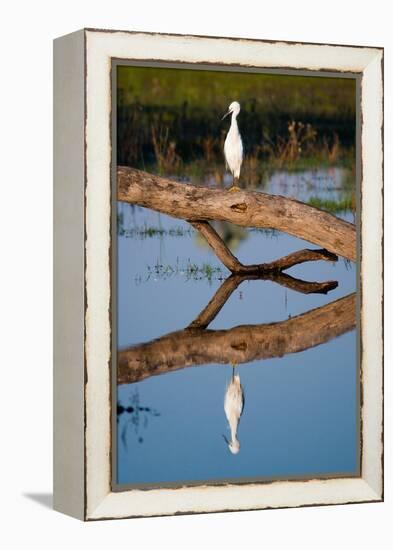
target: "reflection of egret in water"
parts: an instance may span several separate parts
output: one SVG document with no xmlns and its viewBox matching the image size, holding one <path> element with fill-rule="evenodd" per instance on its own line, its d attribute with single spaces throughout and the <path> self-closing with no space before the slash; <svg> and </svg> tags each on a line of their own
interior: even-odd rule
<svg viewBox="0 0 393 550">
<path fill-rule="evenodd" d="M 233 370 L 231 379 L 226 390 L 224 402 L 224 408 L 231 434 L 231 438 L 230 442 L 225 436 L 223 436 L 227 444 L 229 449 L 233 454 L 237 454 L 240 449 L 240 443 L 237 437 L 237 432 L 238 426 L 244 407 L 244 395 L 242 386 L 240 382 L 240 377 L 235 371 L 236 364 L 232 364 Z"/>
<path fill-rule="evenodd" d="M 134 431 L 137 436 L 139 444 L 143 442 L 143 438 L 139 434 L 141 424 L 145 430 L 148 425 L 148 416 L 155 417 L 160 416 L 160 413 L 154 409 L 150 407 L 140 405 L 140 401 L 138 389 L 136 387 L 134 393 L 129 398 L 129 405 L 122 405 L 119 401 L 117 404 L 117 422 L 119 423 L 120 416 L 124 415 L 124 419 L 121 434 L 121 439 L 125 447 L 127 447 L 127 435 L 130 428 L 134 427 Z"/>
<path fill-rule="evenodd" d="M 322 306 L 281 322 L 251 325 L 242 325 L 223 330 L 206 329 L 217 316 L 229 298 L 244 280 L 254 280 L 259 277 L 231 275 L 220 287 L 207 305 L 185 329 L 174 332 L 144 343 L 133 345 L 118 351 L 118 361 L 117 380 L 119 385 L 135 383 L 149 377 L 193 366 L 209 364 L 242 364 L 304 351 L 329 341 L 355 328 L 356 324 L 356 294 L 354 293 Z M 338 286 L 336 281 L 327 281 L 322 283 L 302 281 L 281 273 L 269 276 L 269 279 L 297 291 L 308 294 L 314 292 L 326 294 Z M 268 277 L 261 275 L 260 279 Z"/>
</svg>

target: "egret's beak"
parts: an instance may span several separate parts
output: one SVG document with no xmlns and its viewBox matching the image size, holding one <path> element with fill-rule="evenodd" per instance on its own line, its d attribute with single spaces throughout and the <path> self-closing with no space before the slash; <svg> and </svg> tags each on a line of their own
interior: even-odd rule
<svg viewBox="0 0 393 550">
<path fill-rule="evenodd" d="M 223 433 L 222 435 L 227 445 L 229 445 L 230 444 L 227 438 Z"/>
<path fill-rule="evenodd" d="M 228 112 L 224 114 L 224 115 L 221 120 L 223 120 L 232 112 L 228 110 Z"/>
</svg>

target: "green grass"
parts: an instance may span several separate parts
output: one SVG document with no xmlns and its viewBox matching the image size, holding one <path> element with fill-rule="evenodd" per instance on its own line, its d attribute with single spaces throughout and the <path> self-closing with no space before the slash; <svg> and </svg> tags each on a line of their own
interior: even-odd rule
<svg viewBox="0 0 393 550">
<path fill-rule="evenodd" d="M 137 238 L 142 239 L 158 237 L 178 237 L 191 236 L 194 232 L 191 228 L 187 228 L 180 226 L 174 226 L 168 229 L 166 229 L 159 227 L 143 225 L 125 229 L 123 223 L 123 218 L 120 213 L 118 216 L 118 235 L 131 238 Z"/>
<path fill-rule="evenodd" d="M 255 73 L 136 67 L 118 67 L 117 141 L 118 147 L 118 163 L 137 167 L 143 169 L 152 164 L 157 166 L 156 173 L 186 174 L 189 164 L 200 160 L 205 166 L 212 167 L 214 163 L 223 163 L 223 144 L 230 121 L 220 121 L 230 102 L 236 99 L 241 103 L 241 111 L 238 119 L 247 157 L 257 156 L 277 167 L 291 169 L 303 169 L 305 161 L 312 165 L 327 165 L 336 162 L 341 163 L 355 145 L 356 99 L 356 84 L 354 79 L 259 74 Z M 281 154 L 281 146 L 288 138 L 288 124 L 293 120 L 305 128 L 312 127 L 315 136 L 304 148 L 299 140 L 302 152 L 288 164 Z M 335 138 L 339 144 L 339 154 L 331 154 Z"/>
<path fill-rule="evenodd" d="M 251 232 L 255 232 L 260 233 L 269 238 L 277 238 L 280 236 L 281 232 L 275 229 L 271 228 L 249 228 L 250 233 Z"/>
<path fill-rule="evenodd" d="M 317 197 L 312 197 L 308 200 L 308 204 L 322 210 L 325 210 L 331 213 L 334 213 L 346 211 L 351 211 L 354 209 L 353 204 L 353 198 L 348 196 L 340 200 L 336 201 L 328 199 L 321 199 Z"/>
<path fill-rule="evenodd" d="M 227 269 L 207 263 L 206 262 L 201 265 L 196 264 L 189 259 L 185 265 L 181 266 L 178 259 L 175 265 L 167 264 L 162 264 L 158 260 L 154 266 L 147 266 L 147 276 L 143 277 L 139 275 L 135 281 L 139 283 L 146 282 L 152 279 L 155 280 L 165 280 L 174 276 L 182 276 L 186 281 L 191 280 L 206 280 L 210 283 L 214 280 L 224 280 L 227 274 Z"/>
<path fill-rule="evenodd" d="M 128 67 L 118 67 L 119 104 L 124 105 L 136 102 L 143 108 L 147 105 L 154 105 L 163 107 L 174 106 L 183 108 L 208 109 L 215 112 L 216 117 L 222 116 L 230 102 L 234 100 L 242 100 L 243 106 L 251 111 L 262 111 L 269 115 L 280 111 L 300 115 L 312 112 L 317 116 L 346 116 L 355 114 L 355 90 L 356 84 L 354 79 L 277 75 L 270 74 L 183 69 Z"/>
</svg>

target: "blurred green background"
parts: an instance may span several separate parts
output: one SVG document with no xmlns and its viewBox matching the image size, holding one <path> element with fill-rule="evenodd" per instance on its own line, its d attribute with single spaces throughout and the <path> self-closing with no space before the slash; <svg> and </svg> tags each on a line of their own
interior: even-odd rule
<svg viewBox="0 0 393 550">
<path fill-rule="evenodd" d="M 220 185 L 225 169 L 223 146 L 230 119 L 220 120 L 231 101 L 238 100 L 242 106 L 238 122 L 244 145 L 245 157 L 242 169 L 241 180 L 245 186 L 259 186 L 264 176 L 273 170 L 302 170 L 315 167 L 344 166 L 354 173 L 355 167 L 356 100 L 356 80 L 345 78 L 290 76 L 252 73 L 120 66 L 118 70 L 117 144 L 118 164 L 128 165 L 164 175 L 172 175 L 195 182 L 205 182 L 207 175 Z"/>
</svg>

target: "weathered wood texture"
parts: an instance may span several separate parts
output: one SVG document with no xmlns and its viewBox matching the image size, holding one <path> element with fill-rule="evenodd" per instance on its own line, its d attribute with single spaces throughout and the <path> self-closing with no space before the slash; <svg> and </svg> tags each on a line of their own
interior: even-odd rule
<svg viewBox="0 0 393 550">
<path fill-rule="evenodd" d="M 324 249 L 314 250 L 304 249 L 290 254 L 277 260 L 271 262 L 258 264 L 244 265 L 234 256 L 220 236 L 208 222 L 202 221 L 194 222 L 190 220 L 190 224 L 201 233 L 216 255 L 229 270 L 235 274 L 253 274 L 273 272 L 280 272 L 301 263 L 320 260 L 331 261 L 337 261 L 338 257 L 334 254 Z"/>
<path fill-rule="evenodd" d="M 328 213 L 295 200 L 281 196 L 242 190 L 235 193 L 220 189 L 215 189 L 180 183 L 128 167 L 120 166 L 117 171 L 118 182 L 118 200 L 150 208 L 177 218 L 193 221 L 223 220 L 245 227 L 274 228 L 323 247 L 330 251 L 353 261 L 356 261 L 356 231 L 355 226 Z"/>
<path fill-rule="evenodd" d="M 190 328 L 172 333 L 153 341 L 121 350 L 118 355 L 118 384 L 132 383 L 154 375 L 171 372 L 185 367 L 215 363 L 222 364 L 237 364 L 276 357 L 280 357 L 286 354 L 299 352 L 326 342 L 355 328 L 356 297 L 355 293 L 298 316 L 281 322 L 267 324 L 238 326 L 228 330 L 207 330 L 199 328 Z"/>
</svg>

